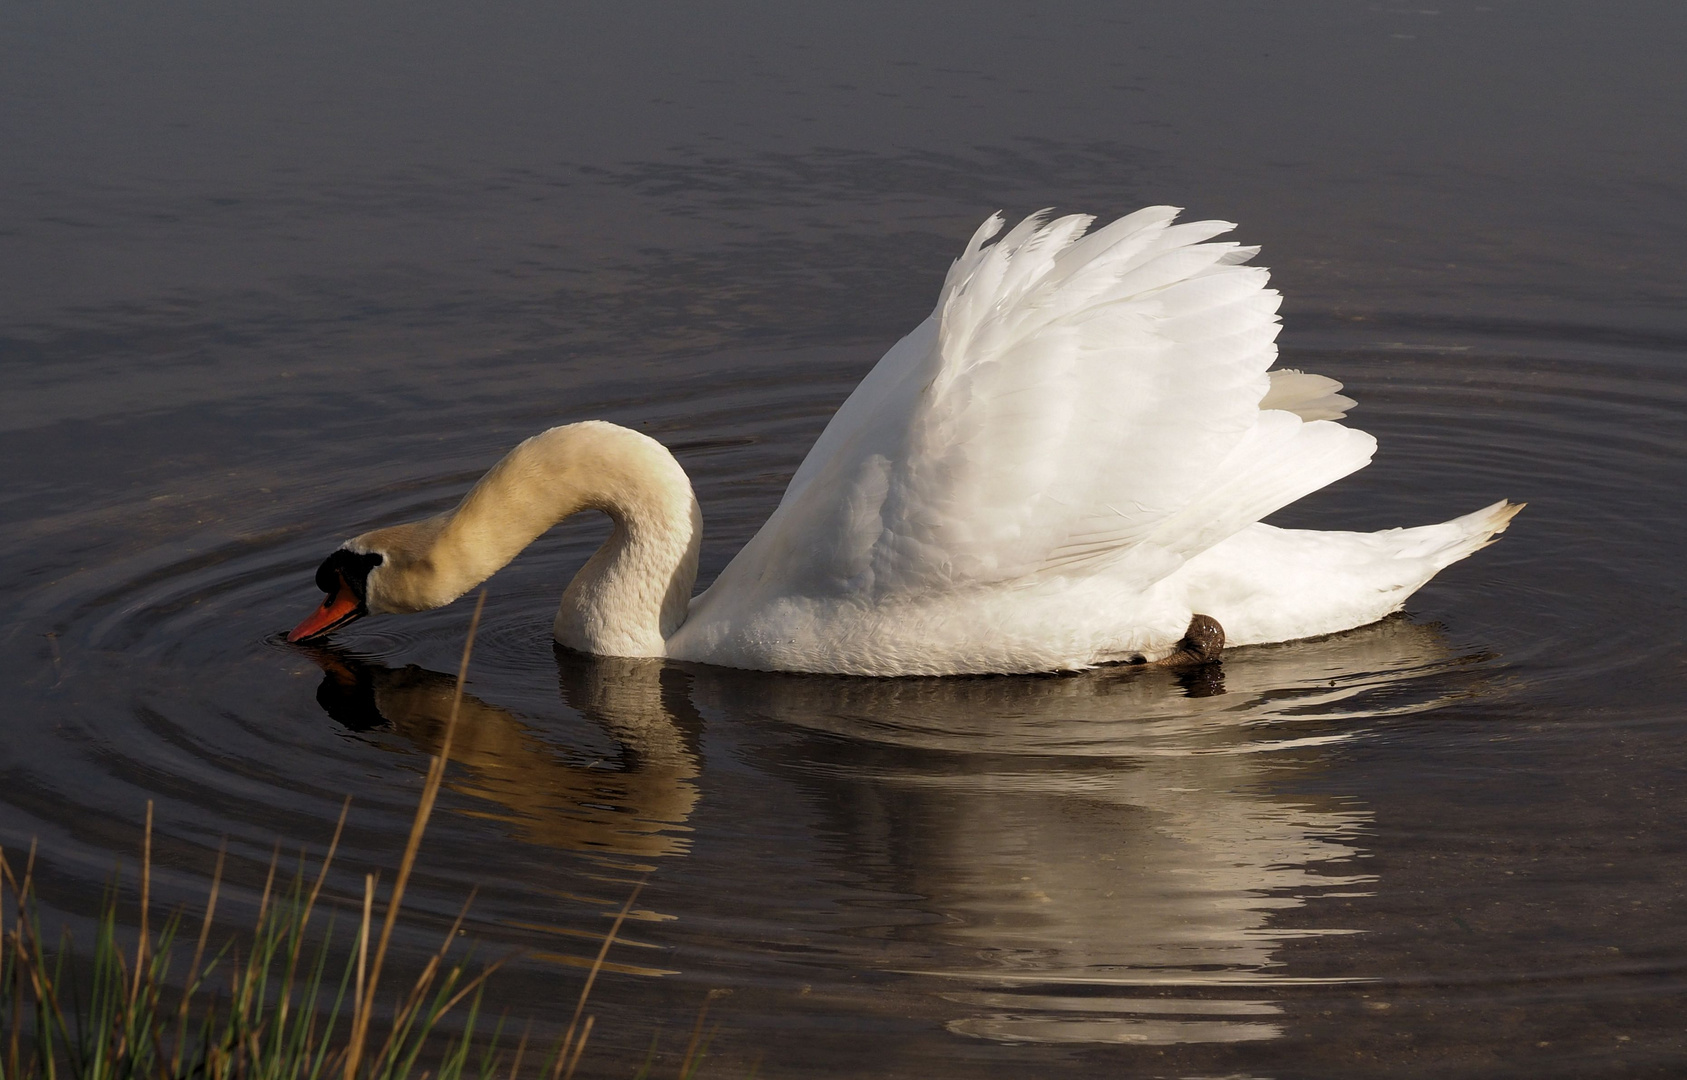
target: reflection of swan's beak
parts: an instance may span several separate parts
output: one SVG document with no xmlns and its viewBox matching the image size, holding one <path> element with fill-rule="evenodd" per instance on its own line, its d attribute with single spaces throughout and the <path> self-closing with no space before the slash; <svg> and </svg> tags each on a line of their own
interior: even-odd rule
<svg viewBox="0 0 1687 1080">
<path fill-rule="evenodd" d="M 338 575 L 338 589 L 326 596 L 322 604 L 288 634 L 287 640 L 292 643 L 322 636 L 368 613 L 366 606 L 342 575 Z"/>
<path fill-rule="evenodd" d="M 316 692 L 317 702 L 330 717 L 352 731 L 363 732 L 387 726 L 390 722 L 380 711 L 376 698 L 374 670 L 368 665 L 350 656 L 340 654 L 328 646 L 305 642 L 298 645 L 298 650 L 307 656 L 324 671 L 324 677 Z"/>
<path fill-rule="evenodd" d="M 337 683 L 348 686 L 358 683 L 358 672 L 364 665 L 360 662 L 342 654 L 331 646 L 323 645 L 312 642 L 301 643 L 297 651 L 310 659 Z"/>
</svg>

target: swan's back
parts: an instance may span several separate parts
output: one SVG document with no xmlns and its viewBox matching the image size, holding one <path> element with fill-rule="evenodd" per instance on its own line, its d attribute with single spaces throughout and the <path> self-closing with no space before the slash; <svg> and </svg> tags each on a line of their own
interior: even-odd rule
<svg viewBox="0 0 1687 1080">
<path fill-rule="evenodd" d="M 1171 647 L 1190 612 L 1155 588 L 1187 561 L 1274 510 L 1368 463 L 1375 440 L 1329 420 L 1304 421 L 1290 399 L 1319 403 L 1309 415 L 1341 415 L 1330 381 L 1282 386 L 1288 408 L 1261 408 L 1276 350 L 1278 297 L 1264 269 L 1245 265 L 1256 250 L 1212 239 L 1234 227 L 1221 221 L 1173 225 L 1174 208 L 1153 206 L 1086 234 L 1093 218 L 1032 216 L 994 242 L 1002 219 L 986 221 L 951 268 L 933 315 L 889 351 L 839 410 L 796 472 L 777 511 L 694 606 L 670 645 L 670 654 L 735 665 L 886 674 L 1073 667 Z"/>
</svg>

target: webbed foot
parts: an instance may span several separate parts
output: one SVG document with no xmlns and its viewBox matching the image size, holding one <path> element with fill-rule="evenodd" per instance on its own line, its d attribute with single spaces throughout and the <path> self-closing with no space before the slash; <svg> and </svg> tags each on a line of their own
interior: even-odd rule
<svg viewBox="0 0 1687 1080">
<path fill-rule="evenodd" d="M 1223 629 L 1217 621 L 1208 615 L 1193 614 L 1185 634 L 1171 654 L 1153 663 L 1156 667 L 1186 667 L 1210 663 L 1218 660 L 1223 649 L 1225 638 Z"/>
</svg>

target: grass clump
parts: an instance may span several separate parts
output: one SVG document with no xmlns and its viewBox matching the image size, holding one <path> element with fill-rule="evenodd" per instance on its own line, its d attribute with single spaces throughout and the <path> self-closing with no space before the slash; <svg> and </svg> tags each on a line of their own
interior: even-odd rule
<svg viewBox="0 0 1687 1080">
<path fill-rule="evenodd" d="M 377 1046 L 365 1019 L 376 990 L 368 965 L 374 879 L 366 878 L 365 914 L 349 957 L 337 972 L 332 969 L 333 919 L 319 917 L 318 904 L 333 848 L 311 881 L 302 870 L 279 888 L 273 862 L 250 933 L 212 948 L 212 934 L 221 885 L 221 856 L 196 937 L 184 941 L 184 917 L 175 912 L 154 929 L 150 924 L 150 859 L 143 854 L 141 932 L 131 948 L 121 941 L 116 888 L 109 890 L 101 907 L 91 952 L 79 953 L 67 930 L 55 941 L 41 931 L 35 893 L 33 850 L 19 868 L 0 852 L 0 908 L 8 918 L 0 930 L 0 1016 L 7 1032 L 0 1050 L 0 1080 L 157 1080 L 161 1078 L 301 1080 L 401 1080 L 414 1074 L 421 1054 L 448 1013 L 462 1007 L 462 1033 L 447 1043 L 434 1076 L 449 1080 L 470 1076 L 491 1080 L 498 1034 L 494 1032 L 471 1070 L 468 1055 L 479 1017 L 479 990 L 496 964 L 471 974 L 466 961 L 448 963 L 449 936 L 406 992 L 399 994 Z"/>
<path fill-rule="evenodd" d="M 503 961 L 471 971 L 469 957 L 453 961 L 448 955 L 468 910 L 467 903 L 416 979 L 382 1006 L 378 993 L 387 952 L 419 847 L 445 773 L 473 642 L 484 602 L 484 592 L 474 612 L 459 671 L 457 690 L 439 754 L 432 758 L 401 861 L 386 901 L 377 918 L 377 875 L 366 874 L 353 948 L 337 968 L 332 961 L 335 918 L 318 916 L 323 889 L 346 820 L 345 809 L 314 878 L 302 862 L 289 883 L 277 886 L 277 860 L 272 860 L 244 955 L 233 938 L 213 949 L 212 934 L 224 870 L 221 852 L 190 954 L 180 911 L 150 927 L 152 804 L 147 806 L 140 877 L 140 927 L 132 949 L 121 942 L 116 886 L 104 897 L 91 954 L 79 955 L 67 930 L 50 942 L 41 931 L 35 888 L 35 850 L 19 865 L 0 853 L 0 1080 L 463 1080 L 521 1076 L 528 1037 L 502 1047 L 503 1021 L 478 1038 L 484 983 Z M 637 894 L 635 889 L 602 944 L 568 1029 L 533 1071 L 546 1080 L 571 1079 L 591 1033 L 594 1018 L 584 1014 L 588 993 Z M 695 1036 L 680 1075 L 694 1075 L 704 1050 Z"/>
</svg>

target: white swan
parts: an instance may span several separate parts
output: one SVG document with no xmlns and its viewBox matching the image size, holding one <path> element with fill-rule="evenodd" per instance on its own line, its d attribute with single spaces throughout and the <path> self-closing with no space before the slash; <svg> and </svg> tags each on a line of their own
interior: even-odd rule
<svg viewBox="0 0 1687 1080">
<path fill-rule="evenodd" d="M 415 612 L 447 604 L 497 571 L 535 538 L 578 510 L 601 510 L 613 520 L 613 534 L 566 586 L 553 631 L 562 645 L 602 655 L 659 656 L 743 668 L 883 675 L 1038 672 L 1214 652 L 1219 645 L 1281 641 L 1356 628 L 1394 611 L 1440 569 L 1490 543 L 1521 507 L 1504 501 L 1444 524 L 1371 533 L 1284 530 L 1259 523 L 1263 516 L 1368 464 L 1376 440 L 1336 422 L 1353 403 L 1330 378 L 1269 368 L 1275 359 L 1279 300 L 1265 269 L 1244 265 L 1258 250 L 1211 239 L 1235 226 L 1213 221 L 1173 225 L 1175 207 L 1148 207 L 1088 234 L 1091 216 L 1030 217 L 991 245 L 1003 219 L 987 220 L 949 271 L 933 314 L 890 350 L 843 404 L 799 467 L 773 515 L 706 591 L 693 599 L 702 516 L 687 476 L 664 446 L 629 429 L 592 421 L 554 428 L 517 445 L 450 513 L 353 537 L 316 574 L 327 599 L 289 638 L 317 637 L 365 613 Z M 1218 640 L 1194 641 L 1198 612 L 1224 629 Z"/>
</svg>

